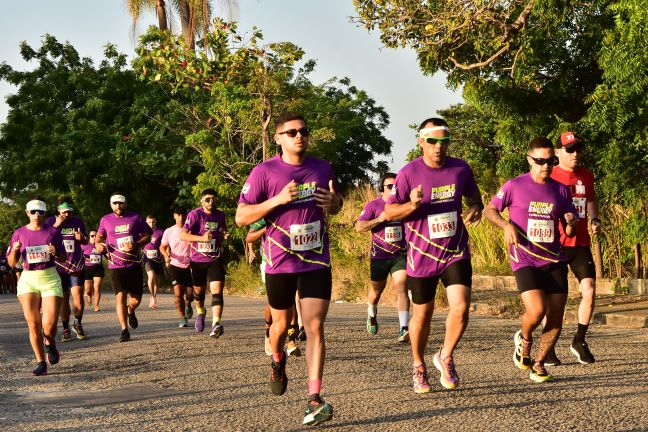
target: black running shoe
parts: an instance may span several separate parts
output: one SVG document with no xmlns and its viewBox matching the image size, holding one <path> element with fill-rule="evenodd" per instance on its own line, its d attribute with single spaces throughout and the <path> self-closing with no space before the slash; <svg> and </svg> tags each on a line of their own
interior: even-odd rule
<svg viewBox="0 0 648 432">
<path fill-rule="evenodd" d="M 128 322 L 129 326 L 133 329 L 136 329 L 138 326 L 138 321 L 136 317 L 134 310 L 132 313 L 128 313 Z"/>
<path fill-rule="evenodd" d="M 305 330 L 303 326 L 299 327 L 299 334 L 298 332 L 297 340 L 302 341 L 306 341 L 306 334 Z"/>
<path fill-rule="evenodd" d="M 557 356 L 555 352 L 555 348 L 552 348 L 547 355 L 544 360 L 544 364 L 547 366 L 558 366 L 562 364 L 560 359 Z"/>
<path fill-rule="evenodd" d="M 270 385 L 272 393 L 276 395 L 283 395 L 287 388 L 288 379 L 285 373 L 285 370 L 287 355 L 284 351 L 281 362 L 277 363 L 273 360 L 271 364 L 271 376 Z"/>
<path fill-rule="evenodd" d="M 47 375 L 47 363 L 44 361 L 38 363 L 36 368 L 32 371 L 32 375 L 35 376 L 42 376 Z"/>
<path fill-rule="evenodd" d="M 54 365 L 58 363 L 60 359 L 60 354 L 56 347 L 54 340 L 50 345 L 45 345 L 46 358 L 50 365 Z"/>
<path fill-rule="evenodd" d="M 128 330 L 126 329 L 124 330 L 122 330 L 119 341 L 121 342 L 125 342 L 130 340 L 130 334 Z"/>
<path fill-rule="evenodd" d="M 570 350 L 577 358 L 578 361 L 582 364 L 590 364 L 595 362 L 595 358 L 590 351 L 588 345 L 585 341 L 581 341 L 573 340 L 571 345 Z"/>
</svg>

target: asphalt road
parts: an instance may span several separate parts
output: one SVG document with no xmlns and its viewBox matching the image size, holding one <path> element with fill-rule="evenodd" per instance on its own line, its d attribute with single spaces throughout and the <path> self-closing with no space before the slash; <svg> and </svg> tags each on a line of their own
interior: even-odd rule
<svg viewBox="0 0 648 432">
<path fill-rule="evenodd" d="M 34 361 L 17 298 L 0 295 L 0 425 L 3 430 L 131 430 L 136 431 L 231 430 L 300 431 L 306 395 L 306 369 L 304 357 L 288 359 L 287 373 L 290 380 L 287 393 L 279 398 L 269 392 L 270 359 L 263 353 L 263 300 L 226 297 L 224 320 L 225 334 L 218 340 L 208 338 L 208 330 L 200 334 L 192 328 L 178 329 L 171 295 L 161 295 L 159 310 L 149 310 L 147 295 L 138 313 L 140 325 L 128 343 L 118 343 L 119 332 L 112 295 L 104 294 L 102 312 L 88 311 L 83 321 L 90 338 L 59 344 L 63 359 L 44 377 L 31 377 Z M 366 306 L 358 304 L 332 304 L 326 329 L 328 351 L 322 395 L 334 406 L 335 418 L 317 428 L 336 430 L 416 431 L 431 428 L 440 430 L 591 431 L 648 431 L 648 331 L 613 329 L 594 325 L 588 340 L 598 362 L 586 366 L 578 364 L 568 350 L 570 326 L 556 349 L 565 365 L 549 369 L 557 377 L 553 383 L 538 384 L 530 381 L 526 373 L 515 368 L 511 360 L 513 336 L 519 321 L 473 315 L 455 359 L 462 385 L 451 392 L 440 387 L 436 370 L 432 372 L 434 391 L 427 395 L 415 395 L 411 388 L 411 360 L 408 345 L 396 344 L 397 318 L 394 307 L 379 308 L 380 332 L 374 337 L 365 331 Z M 444 316 L 440 312 L 433 321 L 429 353 L 435 352 L 441 342 Z"/>
</svg>

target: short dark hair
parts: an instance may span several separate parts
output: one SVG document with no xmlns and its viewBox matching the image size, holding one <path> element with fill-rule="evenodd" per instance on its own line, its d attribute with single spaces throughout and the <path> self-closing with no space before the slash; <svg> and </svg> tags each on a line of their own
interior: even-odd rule
<svg viewBox="0 0 648 432">
<path fill-rule="evenodd" d="M 185 215 L 187 214 L 187 210 L 183 207 L 179 205 L 175 205 L 172 209 L 173 214 Z"/>
<path fill-rule="evenodd" d="M 157 220 L 157 218 L 153 215 L 150 214 L 146 216 L 146 219 L 152 219 Z"/>
<path fill-rule="evenodd" d="M 396 178 L 396 174 L 395 173 L 387 172 L 381 176 L 379 186 L 379 190 L 383 190 L 384 188 L 384 181 L 387 179 L 394 179 Z"/>
<path fill-rule="evenodd" d="M 278 116 L 275 121 L 275 129 L 279 128 L 280 126 L 289 121 L 296 120 L 300 120 L 306 123 L 306 121 L 302 115 L 292 112 L 287 112 Z"/>
<path fill-rule="evenodd" d="M 432 123 L 433 126 L 443 126 L 448 127 L 447 123 L 444 119 L 436 117 L 432 117 L 425 120 L 419 125 L 418 131 L 420 131 L 426 127 L 428 123 Z"/>
<path fill-rule="evenodd" d="M 535 138 L 529 142 L 528 149 L 529 151 L 540 148 L 546 148 L 553 149 L 554 147 L 550 140 L 546 137 L 545 137 L 540 136 Z"/>
<path fill-rule="evenodd" d="M 201 197 L 203 197 L 207 195 L 212 195 L 216 196 L 217 195 L 216 191 L 212 188 L 207 188 L 203 190 L 201 194 Z"/>
</svg>

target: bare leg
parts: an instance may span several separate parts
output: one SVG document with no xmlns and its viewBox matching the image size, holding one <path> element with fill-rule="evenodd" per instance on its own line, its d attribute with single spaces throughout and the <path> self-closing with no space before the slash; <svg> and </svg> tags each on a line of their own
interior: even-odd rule
<svg viewBox="0 0 648 432">
<path fill-rule="evenodd" d="M 546 301 L 546 322 L 540 341 L 540 345 L 535 360 L 542 362 L 551 349 L 554 347 L 559 337 L 561 332 L 564 313 L 564 309 L 567 297 L 567 294 L 550 294 L 545 295 Z"/>
<path fill-rule="evenodd" d="M 546 301 L 544 291 L 537 289 L 533 289 L 521 293 L 521 298 L 525 307 L 525 311 L 522 317 L 522 329 L 521 334 L 524 339 L 528 341 L 532 341 L 532 333 L 541 324 L 546 312 Z"/>
<path fill-rule="evenodd" d="M 94 293 L 94 307 L 96 311 L 100 310 L 101 288 L 102 278 L 100 277 L 94 277 L 93 279 Z"/>
<path fill-rule="evenodd" d="M 582 297 L 578 311 L 578 324 L 589 325 L 593 312 L 595 304 L 595 297 L 596 293 L 595 280 L 592 278 L 586 278 L 580 281 L 580 289 Z"/>
<path fill-rule="evenodd" d="M 430 326 L 434 308 L 434 297 L 430 302 L 423 304 L 419 304 L 413 303 L 413 314 L 410 323 L 409 328 L 413 359 L 413 365 L 419 365 L 425 363 L 424 355 L 428 340 L 430 331 Z"/>
<path fill-rule="evenodd" d="M 452 355 L 467 326 L 469 319 L 469 310 L 471 295 L 471 288 L 463 285 L 449 285 L 446 290 L 449 306 L 449 310 L 446 321 L 446 329 L 444 343 L 442 348 L 441 357 L 452 356 Z"/>
<path fill-rule="evenodd" d="M 36 358 L 37 362 L 41 362 L 45 361 L 44 352 L 42 332 L 42 323 L 40 309 L 40 296 L 35 293 L 27 293 L 19 296 L 19 300 L 23 309 L 23 313 L 28 325 L 30 342 Z"/>
<path fill-rule="evenodd" d="M 174 293 L 174 297 L 175 305 L 177 313 L 180 318 L 184 318 L 185 314 L 184 311 L 185 305 L 185 301 L 184 297 L 186 292 L 185 287 L 181 284 L 177 284 L 173 286 Z"/>
<path fill-rule="evenodd" d="M 302 318 L 306 333 L 308 342 L 306 346 L 306 358 L 308 370 L 308 380 L 322 380 L 326 352 L 324 334 L 324 324 L 329 306 L 330 301 L 317 298 L 301 298 Z"/>
</svg>

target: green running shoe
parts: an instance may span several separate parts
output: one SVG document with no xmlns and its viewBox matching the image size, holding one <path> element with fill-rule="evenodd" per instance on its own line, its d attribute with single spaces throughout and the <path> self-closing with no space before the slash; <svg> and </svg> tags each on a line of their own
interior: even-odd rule
<svg viewBox="0 0 648 432">
<path fill-rule="evenodd" d="M 319 395 L 320 394 L 310 395 L 305 412 L 305 416 L 303 421 L 303 425 L 314 426 L 332 419 L 333 415 L 333 407 L 322 399 Z"/>
<path fill-rule="evenodd" d="M 367 322 L 366 324 L 368 333 L 372 334 L 373 335 L 377 334 L 379 327 L 376 317 L 367 316 Z"/>
</svg>

